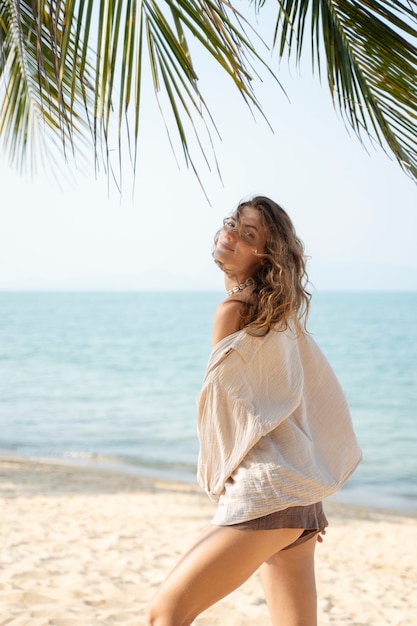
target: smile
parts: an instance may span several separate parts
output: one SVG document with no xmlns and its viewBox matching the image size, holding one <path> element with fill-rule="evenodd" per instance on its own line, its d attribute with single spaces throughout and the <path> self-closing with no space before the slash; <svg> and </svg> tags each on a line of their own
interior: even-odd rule
<svg viewBox="0 0 417 626">
<path fill-rule="evenodd" d="M 222 242 L 218 242 L 218 246 L 216 246 L 233 252 L 235 250 L 230 246 Z"/>
</svg>

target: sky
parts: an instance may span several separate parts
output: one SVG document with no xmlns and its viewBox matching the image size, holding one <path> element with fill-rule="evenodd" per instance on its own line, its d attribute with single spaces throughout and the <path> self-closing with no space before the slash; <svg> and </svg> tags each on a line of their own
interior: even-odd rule
<svg viewBox="0 0 417 626">
<path fill-rule="evenodd" d="M 259 114 L 254 117 L 232 87 L 208 64 L 204 78 L 208 101 L 222 139 L 215 144 L 223 182 L 214 170 L 200 169 L 209 204 L 192 172 L 183 163 L 178 149 L 180 165 L 175 160 L 150 85 L 144 91 L 139 161 L 133 196 L 131 166 L 127 159 L 123 160 L 123 194 L 109 184 L 105 173 L 77 171 L 62 163 L 40 166 L 32 180 L 9 165 L 4 150 L 0 155 L 1 206 L 0 211 L 0 290 L 223 290 L 223 277 L 211 258 L 212 239 L 223 218 L 232 212 L 241 199 L 256 194 L 268 195 L 288 210 L 309 257 L 309 275 L 316 291 L 417 290 L 417 185 L 380 149 L 365 150 L 356 137 L 350 135 L 332 106 L 328 89 L 313 78 L 307 66 L 300 73 L 284 67 L 278 72 L 288 97 L 270 77 L 256 86 L 273 133 Z"/>
</svg>

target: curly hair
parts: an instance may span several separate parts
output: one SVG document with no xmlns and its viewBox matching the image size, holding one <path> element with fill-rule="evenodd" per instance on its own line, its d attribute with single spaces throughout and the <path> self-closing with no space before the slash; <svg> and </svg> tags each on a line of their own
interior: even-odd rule
<svg viewBox="0 0 417 626">
<path fill-rule="evenodd" d="M 246 207 L 250 207 L 260 212 L 266 235 L 265 250 L 255 252 L 263 261 L 253 278 L 255 282 L 253 296 L 250 302 L 242 303 L 241 314 L 241 324 L 249 334 L 263 335 L 268 333 L 271 329 L 282 330 L 286 329 L 290 320 L 305 328 L 310 305 L 311 295 L 307 290 L 308 280 L 303 242 L 298 238 L 293 224 L 287 213 L 275 202 L 265 196 L 257 196 L 249 200 L 241 202 L 232 216 L 235 221 L 240 237 L 245 240 L 245 233 L 239 229 L 241 212 Z"/>
</svg>

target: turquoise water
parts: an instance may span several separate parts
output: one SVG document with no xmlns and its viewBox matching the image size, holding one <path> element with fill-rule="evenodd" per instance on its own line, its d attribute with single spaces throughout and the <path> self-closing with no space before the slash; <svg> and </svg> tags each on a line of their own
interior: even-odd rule
<svg viewBox="0 0 417 626">
<path fill-rule="evenodd" d="M 0 294 L 0 454 L 117 464 L 127 470 L 194 479 L 198 447 L 195 424 L 196 400 L 210 350 L 212 315 L 223 294 L 209 293 L 4 293 Z M 417 293 L 329 294 L 315 295 L 309 327 L 333 366 L 347 395 L 356 429 L 364 454 L 364 461 L 337 498 L 350 502 L 397 508 L 417 509 Z"/>
</svg>

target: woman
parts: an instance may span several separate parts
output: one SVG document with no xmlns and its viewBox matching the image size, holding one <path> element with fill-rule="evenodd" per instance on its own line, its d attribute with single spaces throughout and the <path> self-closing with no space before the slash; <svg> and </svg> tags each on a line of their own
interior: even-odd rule
<svg viewBox="0 0 417 626">
<path fill-rule="evenodd" d="M 310 297 L 306 289 L 307 279 L 303 247 L 286 212 L 267 197 L 256 197 L 240 205 L 215 238 L 214 260 L 224 272 L 227 299 L 218 306 L 214 319 L 213 348 L 199 400 L 198 426 L 200 445 L 198 481 L 217 504 L 217 511 L 211 525 L 180 561 L 159 589 L 148 611 L 148 626 L 189 626 L 199 614 L 238 587 L 255 572 L 259 571 L 273 626 L 317 626 L 317 617 L 314 557 L 316 540 L 328 525 L 320 501 L 341 487 L 362 459 L 344 395 L 326 359 L 305 329 Z"/>
</svg>

